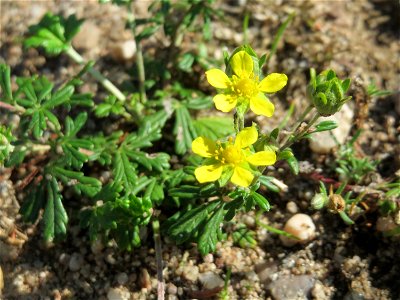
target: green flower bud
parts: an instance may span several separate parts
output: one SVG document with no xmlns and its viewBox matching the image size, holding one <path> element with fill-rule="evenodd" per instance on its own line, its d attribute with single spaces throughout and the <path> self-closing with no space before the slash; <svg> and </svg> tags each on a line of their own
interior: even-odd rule
<svg viewBox="0 0 400 300">
<path fill-rule="evenodd" d="M 325 195 L 321 193 L 316 193 L 318 194 L 315 194 L 311 201 L 311 205 L 313 209 L 319 210 L 326 206 L 326 205 L 328 201 L 328 197 Z"/>
<path fill-rule="evenodd" d="M 14 149 L 14 145 L 13 147 L 10 142 L 14 140 L 14 139 L 11 133 L 11 129 L 3 126 L 0 126 L 0 164 L 1 166 L 4 162 L 9 156 Z"/>
<path fill-rule="evenodd" d="M 314 69 L 311 69 L 310 72 L 311 77 L 310 82 L 307 87 L 307 93 L 309 98 L 319 113 L 323 116 L 329 116 L 334 114 L 340 110 L 344 103 L 351 99 L 351 97 L 345 95 L 348 90 L 350 86 L 350 79 L 341 80 L 338 78 L 333 70 L 328 70 L 323 72 L 317 76 Z"/>
</svg>

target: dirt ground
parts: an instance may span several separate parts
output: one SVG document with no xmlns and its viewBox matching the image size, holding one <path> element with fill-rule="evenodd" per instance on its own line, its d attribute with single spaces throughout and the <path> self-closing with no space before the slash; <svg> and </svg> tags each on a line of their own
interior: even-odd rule
<svg viewBox="0 0 400 300">
<path fill-rule="evenodd" d="M 289 187 L 287 191 L 276 194 L 267 194 L 273 206 L 270 212 L 262 214 L 259 221 L 281 229 L 287 220 L 297 212 L 310 215 L 316 227 L 316 238 L 307 244 L 285 247 L 278 236 L 255 224 L 257 218 L 253 213 L 238 216 L 239 220 L 256 232 L 257 247 L 253 248 L 241 248 L 234 244 L 231 238 L 219 244 L 216 253 L 201 257 L 194 245 L 177 246 L 166 237 L 162 238 L 166 299 L 215 299 L 230 269 L 232 273 L 228 287 L 228 299 L 344 299 L 349 300 L 374 299 L 400 299 L 400 281 L 399 238 L 385 238 L 376 230 L 377 210 L 372 208 L 350 228 L 336 215 L 311 209 L 310 200 L 318 188 L 318 181 L 311 175 L 317 173 L 326 177 L 336 176 L 330 166 L 335 159 L 334 148 L 328 155 L 311 152 L 308 142 L 302 142 L 294 148 L 300 162 L 300 176 L 291 176 L 286 165 L 278 166 L 270 171 Z M 296 14 L 270 64 L 271 72 L 282 72 L 289 75 L 289 83 L 284 92 L 274 96 L 276 111 L 274 117 L 262 122 L 265 130 L 277 125 L 291 102 L 295 102 L 297 107 L 305 106 L 305 90 L 310 66 L 320 70 L 332 68 L 342 77 L 350 77 L 353 83 L 350 92 L 353 98 L 348 107 L 352 112 L 348 125 L 350 129 L 344 138 L 353 134 L 359 129 L 364 130 L 358 142 L 361 153 L 366 157 L 381 161 L 369 184 L 391 177 L 400 169 L 400 92 L 384 98 L 368 98 L 365 87 L 373 81 L 380 89 L 400 91 L 400 80 L 399 5 L 397 1 L 268 1 L 232 0 L 215 3 L 225 17 L 213 20 L 213 38 L 207 45 L 210 54 L 221 60 L 223 47 L 230 51 L 243 43 L 242 22 L 246 11 L 250 13 L 249 42 L 259 55 L 267 52 L 278 27 L 291 12 Z M 19 175 L 6 169 L 0 169 L 0 218 L 4 224 L 13 224 L 23 233 L 17 243 L 9 243 L 5 237 L 0 238 L 0 284 L 0 299 L 156 299 L 157 279 L 154 247 L 151 232 L 143 232 L 145 245 L 129 253 L 119 251 L 113 243 L 90 245 L 87 233 L 76 225 L 70 227 L 67 241 L 50 246 L 42 244 L 39 227 L 23 225 L 17 210 L 23 199 L 23 193 L 17 189 Z M 6 1 L 1 1 L 0 62 L 9 64 L 14 75 L 44 74 L 57 83 L 63 82 L 80 68 L 65 56 L 46 58 L 43 52 L 34 49 L 24 50 L 21 43 L 29 25 L 37 23 L 46 11 L 68 15 L 74 13 L 86 19 L 86 30 L 75 44 L 84 57 L 97 60 L 96 66 L 118 85 L 128 79 L 133 61 L 116 61 L 113 45 L 132 38 L 131 33 L 124 28 L 124 9 L 110 5 L 100 5 L 95 1 Z M 144 43 L 145 55 L 166 42 L 160 33 Z M 184 50 L 195 49 L 200 32 L 186 35 L 183 45 Z M 81 89 L 101 95 L 105 92 L 90 79 Z M 145 15 L 149 1 L 140 0 L 135 3 L 138 15 Z M 207 93 L 213 93 L 200 73 L 197 85 Z M 79 204 L 79 198 L 66 205 L 70 215 Z M 79 224 L 72 215 L 70 224 Z M 4 287 L 1 294 L 2 279 Z"/>
</svg>

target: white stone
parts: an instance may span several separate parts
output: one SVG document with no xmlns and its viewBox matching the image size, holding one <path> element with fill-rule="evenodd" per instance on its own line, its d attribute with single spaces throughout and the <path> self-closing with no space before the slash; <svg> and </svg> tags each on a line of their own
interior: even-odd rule
<svg viewBox="0 0 400 300">
<path fill-rule="evenodd" d="M 78 253 L 73 253 L 70 258 L 68 265 L 70 270 L 74 272 L 79 270 L 82 266 L 84 260 L 83 259 L 82 255 Z"/>
<path fill-rule="evenodd" d="M 117 280 L 118 284 L 123 285 L 127 283 L 128 281 L 128 275 L 124 272 L 120 273 L 117 276 Z"/>
<path fill-rule="evenodd" d="M 107 293 L 107 299 L 110 300 L 129 300 L 130 296 L 130 292 L 125 289 L 121 288 L 110 288 Z"/>
<path fill-rule="evenodd" d="M 320 132 L 312 135 L 312 139 L 310 141 L 310 147 L 313 152 L 320 154 L 327 154 L 338 145 L 337 144 L 331 135 L 332 133 L 340 144 L 344 144 L 352 126 L 352 122 L 354 114 L 353 110 L 345 103 L 342 108 L 339 112 L 334 115 L 327 117 L 321 117 L 317 122 L 317 124 L 323 121 L 333 120 L 332 121 L 337 121 L 338 127 L 331 131 Z"/>
<path fill-rule="evenodd" d="M 286 206 L 287 211 L 293 214 L 294 214 L 298 212 L 298 208 L 296 203 L 292 201 L 289 201 Z"/>
<path fill-rule="evenodd" d="M 196 282 L 199 276 L 199 268 L 196 266 L 183 266 L 182 269 L 182 277 L 187 280 L 191 282 Z"/>
<path fill-rule="evenodd" d="M 121 42 L 115 45 L 111 50 L 111 55 L 115 60 L 120 61 L 128 61 L 133 59 L 136 53 L 136 46 L 135 41 L 131 40 L 126 40 L 128 41 Z"/>
<path fill-rule="evenodd" d="M 315 235 L 316 228 L 310 216 L 303 214 L 296 214 L 290 218 L 286 223 L 283 230 L 297 237 L 298 240 L 281 235 L 280 238 L 282 242 L 285 246 L 292 246 L 298 243 L 305 243 L 313 239 Z"/>
<path fill-rule="evenodd" d="M 94 23 L 90 21 L 85 21 L 87 22 L 84 22 L 80 30 L 76 36 L 73 39 L 72 43 L 75 48 L 80 49 L 87 50 L 91 50 L 97 48 L 98 48 L 100 39 L 101 37 L 101 31 L 98 26 Z"/>
<path fill-rule="evenodd" d="M 221 279 L 221 277 L 213 272 L 207 272 L 203 273 L 200 273 L 199 276 L 199 280 L 202 284 L 204 289 L 209 290 L 219 287 L 223 287 L 224 285 L 224 280 Z"/>
</svg>

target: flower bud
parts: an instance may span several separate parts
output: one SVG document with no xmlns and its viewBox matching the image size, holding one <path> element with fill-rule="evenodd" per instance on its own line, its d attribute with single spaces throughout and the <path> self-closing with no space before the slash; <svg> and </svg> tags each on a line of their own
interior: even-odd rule
<svg viewBox="0 0 400 300">
<path fill-rule="evenodd" d="M 351 99 L 351 97 L 345 95 L 349 88 L 350 84 L 350 79 L 341 80 L 338 78 L 333 70 L 328 70 L 323 72 L 317 76 L 314 69 L 311 69 L 310 72 L 311 77 L 310 82 L 307 87 L 307 93 L 309 98 L 319 113 L 323 116 L 329 116 L 334 114 L 340 110 L 344 103 Z"/>
<path fill-rule="evenodd" d="M 331 194 L 330 196 L 329 194 L 328 205 L 329 206 L 327 206 L 330 212 L 337 213 L 344 211 L 346 206 L 346 203 L 342 196 L 338 194 Z"/>
<path fill-rule="evenodd" d="M 319 210 L 323 208 L 327 203 L 328 201 L 328 197 L 325 195 L 321 193 L 316 193 L 318 194 L 315 194 L 311 201 L 311 207 L 314 209 Z"/>
</svg>

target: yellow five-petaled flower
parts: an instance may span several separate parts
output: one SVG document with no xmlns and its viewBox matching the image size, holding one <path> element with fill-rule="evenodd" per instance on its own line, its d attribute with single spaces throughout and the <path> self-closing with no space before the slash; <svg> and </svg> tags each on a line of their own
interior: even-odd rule
<svg viewBox="0 0 400 300">
<path fill-rule="evenodd" d="M 243 104 L 251 109 L 256 114 L 271 117 L 274 112 L 274 106 L 263 93 L 274 93 L 282 89 L 287 83 L 288 77 L 284 74 L 276 73 L 272 73 L 260 81 L 253 71 L 254 65 L 253 60 L 249 54 L 244 51 L 239 51 L 231 58 L 230 63 L 234 75 L 230 78 L 222 71 L 218 69 L 212 69 L 206 72 L 206 76 L 209 83 L 214 87 L 223 90 L 213 98 L 216 108 L 221 111 L 228 112 L 237 106 Z"/>
<path fill-rule="evenodd" d="M 250 146 L 256 142 L 258 138 L 258 130 L 254 127 L 247 127 L 238 133 L 235 142 L 231 137 L 226 143 L 216 142 L 204 137 L 198 137 L 192 143 L 192 151 L 197 154 L 203 157 L 208 158 L 203 165 L 195 169 L 195 177 L 200 183 L 211 182 L 215 181 L 228 174 L 230 181 L 238 186 L 247 187 L 252 183 L 257 166 L 265 166 L 274 164 L 276 160 L 276 155 L 274 151 L 261 151 L 254 153 L 250 150 Z"/>
</svg>

